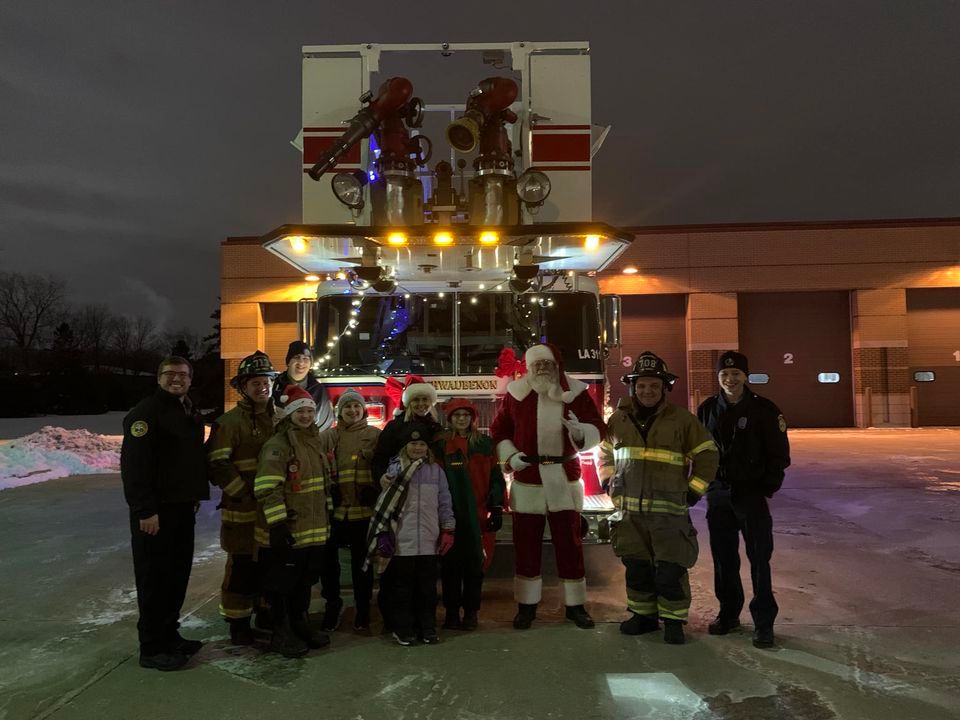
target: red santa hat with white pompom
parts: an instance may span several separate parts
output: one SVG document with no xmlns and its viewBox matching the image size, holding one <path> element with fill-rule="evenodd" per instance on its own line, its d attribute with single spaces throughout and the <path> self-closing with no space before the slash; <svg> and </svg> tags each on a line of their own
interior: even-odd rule
<svg viewBox="0 0 960 720">
<path fill-rule="evenodd" d="M 304 389 L 298 385 L 290 384 L 284 389 L 283 393 L 280 397 L 281 411 L 281 417 L 287 417 L 301 407 L 311 407 L 316 408 L 316 403 L 310 394 Z"/>
</svg>

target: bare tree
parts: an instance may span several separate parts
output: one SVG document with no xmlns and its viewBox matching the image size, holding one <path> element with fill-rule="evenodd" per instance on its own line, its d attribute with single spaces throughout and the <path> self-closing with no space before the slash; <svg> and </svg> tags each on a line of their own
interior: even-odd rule
<svg viewBox="0 0 960 720">
<path fill-rule="evenodd" d="M 25 367 L 29 366 L 29 355 L 31 350 L 39 344 L 45 333 L 59 319 L 60 311 L 64 301 L 65 283 L 53 277 L 29 274 L 16 273 L 0 273 L 0 333 L 19 349 Z"/>
<path fill-rule="evenodd" d="M 147 366 L 153 365 L 152 361 L 157 352 L 157 346 L 158 340 L 156 332 L 156 324 L 153 319 L 139 314 L 133 321 L 133 330 L 131 346 L 131 351 L 138 368 L 142 370 Z"/>
<path fill-rule="evenodd" d="M 125 376 L 129 370 L 134 338 L 134 322 L 126 316 L 116 316 L 111 319 L 110 346 L 114 352 L 119 365 Z"/>
<path fill-rule="evenodd" d="M 77 333 L 81 350 L 89 352 L 95 372 L 99 372 L 103 352 L 109 345 L 112 333 L 114 317 L 105 305 L 87 305 L 80 310 L 76 317 Z"/>
</svg>

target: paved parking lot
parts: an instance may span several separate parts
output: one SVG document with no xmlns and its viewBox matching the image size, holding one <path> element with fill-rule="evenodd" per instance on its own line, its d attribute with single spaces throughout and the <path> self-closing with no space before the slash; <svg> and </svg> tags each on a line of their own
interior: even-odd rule
<svg viewBox="0 0 960 720">
<path fill-rule="evenodd" d="M 720 639 L 704 631 L 714 612 L 709 552 L 702 507 L 693 512 L 701 533 L 701 561 L 692 574 L 694 602 L 687 646 L 665 646 L 657 636 L 623 637 L 615 624 L 625 616 L 621 568 L 606 545 L 588 549 L 590 608 L 599 625 L 589 632 L 563 622 L 558 590 L 548 586 L 540 620 L 530 632 L 513 632 L 509 548 L 501 549 L 489 579 L 478 633 L 446 633 L 440 646 L 400 648 L 379 635 L 352 632 L 349 612 L 330 649 L 290 662 L 256 649 L 231 648 L 216 608 L 222 562 L 213 502 L 201 509 L 195 569 L 186 606 L 185 634 L 208 642 L 186 671 L 165 674 L 140 669 L 136 664 L 135 599 L 123 501 L 117 475 L 75 477 L 0 492 L 0 603 L 0 720 L 93 718 L 112 719 L 318 717 L 406 720 L 414 718 L 684 718 L 923 719 L 960 717 L 960 626 L 956 611 L 960 556 L 960 430 L 955 429 L 793 431 L 794 465 L 773 504 L 775 523 L 774 583 L 781 609 L 778 650 L 754 650 L 748 630 Z"/>
</svg>

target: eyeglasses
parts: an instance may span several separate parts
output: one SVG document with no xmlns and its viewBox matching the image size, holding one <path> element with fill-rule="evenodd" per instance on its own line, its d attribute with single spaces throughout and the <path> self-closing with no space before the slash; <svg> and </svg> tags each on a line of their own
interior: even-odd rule
<svg viewBox="0 0 960 720">
<path fill-rule="evenodd" d="M 159 374 L 168 378 L 169 379 L 186 379 L 190 377 L 190 372 L 164 371 Z"/>
</svg>

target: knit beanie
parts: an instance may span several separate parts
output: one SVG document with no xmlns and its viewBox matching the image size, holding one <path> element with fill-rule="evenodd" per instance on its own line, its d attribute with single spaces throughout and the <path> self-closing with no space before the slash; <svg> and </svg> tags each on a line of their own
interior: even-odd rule
<svg viewBox="0 0 960 720">
<path fill-rule="evenodd" d="M 364 409 L 364 418 L 367 414 L 366 409 L 366 402 L 363 396 L 356 390 L 352 388 L 348 388 L 344 393 L 339 396 L 336 405 L 336 414 L 337 418 L 340 418 L 343 407 L 350 402 L 359 402 Z"/>
<path fill-rule="evenodd" d="M 288 364 L 293 357 L 302 354 L 312 358 L 312 352 L 308 344 L 300 339 L 289 344 L 285 359 L 285 363 Z"/>
<path fill-rule="evenodd" d="M 717 371 L 718 373 L 726 369 L 740 369 L 744 374 L 749 375 L 748 358 L 744 355 L 735 351 L 726 351 L 718 358 Z"/>
</svg>

